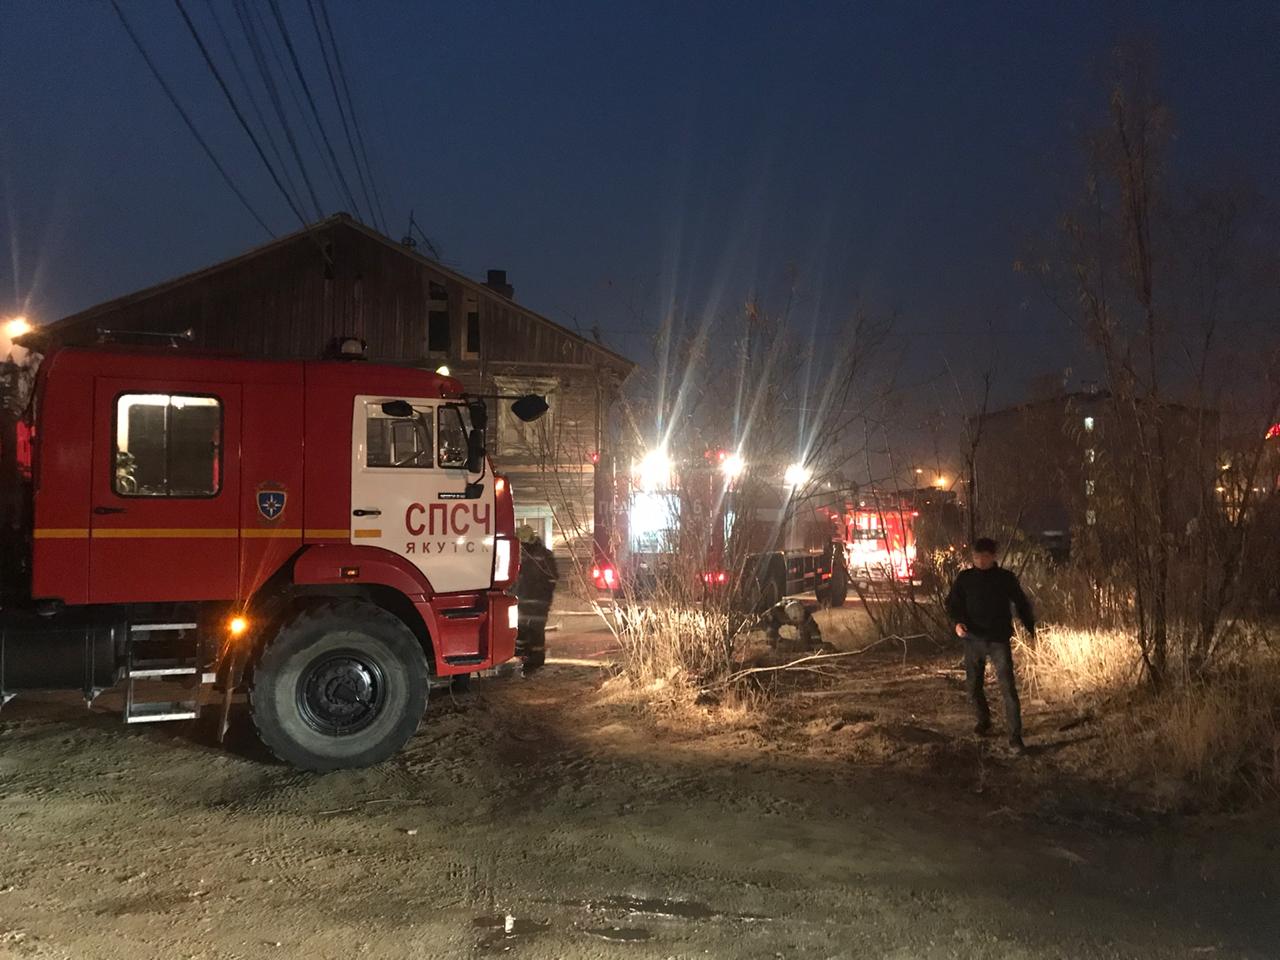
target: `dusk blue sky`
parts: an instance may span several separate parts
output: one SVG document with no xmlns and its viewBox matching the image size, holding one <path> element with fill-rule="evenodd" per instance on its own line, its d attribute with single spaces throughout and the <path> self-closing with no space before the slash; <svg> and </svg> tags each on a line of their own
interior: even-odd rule
<svg viewBox="0 0 1280 960">
<path fill-rule="evenodd" d="M 1046 234 L 1071 180 L 1072 124 L 1100 105 L 1090 68 L 1115 41 L 1140 36 L 1157 48 L 1166 94 L 1178 117 L 1177 162 L 1185 168 L 1228 169 L 1270 190 L 1280 172 L 1280 4 L 950 3 L 927 4 L 673 3 L 352 3 L 329 0 L 390 230 L 398 239 L 411 209 L 450 265 L 479 278 L 487 267 L 505 267 L 521 301 L 563 323 L 600 328 L 607 343 L 644 361 L 653 324 L 673 303 L 682 314 L 731 309 L 755 292 L 776 305 L 793 267 L 801 296 L 795 322 L 826 328 L 846 318 L 857 304 L 896 314 L 908 377 L 930 378 L 946 357 L 962 360 L 988 319 L 1002 332 L 1012 394 L 1026 377 L 1069 365 L 1075 346 L 1052 311 L 1010 266 L 1032 238 Z M 106 0 L 0 0 L 0 227 L 6 246 L 0 265 L 0 314 L 22 310 L 42 322 L 230 256 L 268 238 L 214 172 L 129 41 Z M 298 226 L 227 108 L 171 1 L 121 0 L 125 11 L 215 150 L 277 234 Z M 280 0 L 325 110 L 331 103 L 303 0 Z M 219 54 L 205 0 L 184 0 Z M 315 164 L 326 212 L 347 208 Z M 230 2 L 219 1 L 226 23 L 235 23 Z"/>
</svg>

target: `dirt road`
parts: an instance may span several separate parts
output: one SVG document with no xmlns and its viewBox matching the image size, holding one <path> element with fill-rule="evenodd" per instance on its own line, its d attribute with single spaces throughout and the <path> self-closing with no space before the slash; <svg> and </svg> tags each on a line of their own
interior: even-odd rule
<svg viewBox="0 0 1280 960">
<path fill-rule="evenodd" d="M 551 651 L 575 662 L 551 665 L 532 680 L 487 680 L 466 698 L 435 697 L 419 734 L 405 753 L 379 768 L 316 777 L 273 765 L 244 731 L 228 749 L 215 747 L 206 726 L 130 729 L 68 700 L 16 701 L 0 717 L 0 957 L 136 958 L 328 957 L 729 958 L 1151 958 L 1280 956 L 1276 831 L 1263 824 L 1129 823 L 1045 818 L 1015 798 L 785 750 L 760 730 L 666 732 L 642 722 L 632 707 L 596 694 L 603 671 L 581 663 L 601 654 L 602 636 L 552 634 Z"/>
</svg>

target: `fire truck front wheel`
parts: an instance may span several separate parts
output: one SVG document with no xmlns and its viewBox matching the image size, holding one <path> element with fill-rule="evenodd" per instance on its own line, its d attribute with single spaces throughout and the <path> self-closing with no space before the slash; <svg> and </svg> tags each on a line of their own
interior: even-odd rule
<svg viewBox="0 0 1280 960">
<path fill-rule="evenodd" d="M 278 758 L 299 768 L 320 771 L 367 766 L 391 757 L 414 735 L 425 709 L 428 688 L 426 663 L 419 641 L 397 617 L 372 604 L 352 601 L 321 605 L 301 611 L 286 623 L 266 647 L 256 667 L 250 693 L 251 712 L 261 740 Z"/>
</svg>

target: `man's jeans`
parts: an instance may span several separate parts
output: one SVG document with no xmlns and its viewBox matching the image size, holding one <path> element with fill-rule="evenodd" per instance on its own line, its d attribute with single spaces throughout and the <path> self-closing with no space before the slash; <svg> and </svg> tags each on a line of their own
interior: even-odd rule
<svg viewBox="0 0 1280 960">
<path fill-rule="evenodd" d="M 985 672 L 987 660 L 991 660 L 1003 694 L 1006 722 L 1010 738 L 1021 736 L 1022 728 L 1020 706 L 1012 660 L 1010 643 L 985 640 L 971 634 L 964 638 L 964 661 L 966 673 L 966 685 L 980 725 L 987 726 L 990 722 L 990 712 L 984 689 Z"/>
</svg>

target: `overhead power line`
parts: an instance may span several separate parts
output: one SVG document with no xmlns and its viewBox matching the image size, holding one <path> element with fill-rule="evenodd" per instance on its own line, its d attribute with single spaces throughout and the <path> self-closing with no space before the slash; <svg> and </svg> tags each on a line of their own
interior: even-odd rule
<svg viewBox="0 0 1280 960">
<path fill-rule="evenodd" d="M 255 20 L 253 12 L 243 0 L 233 0 L 233 7 L 282 132 L 318 217 L 323 217 L 324 210 L 307 170 L 307 166 L 295 138 L 292 125 L 264 47 L 269 47 L 271 56 L 285 81 L 285 85 L 298 111 L 302 112 L 301 105 L 292 85 L 288 83 L 283 61 L 265 23 Z M 311 139 L 313 147 L 318 151 L 319 145 L 304 116 L 303 125 Z M 259 37 L 259 28 L 266 40 Z M 337 189 L 336 178 L 333 183 Z"/>
<path fill-rule="evenodd" d="M 291 196 L 297 201 L 301 196 L 297 186 L 289 172 L 288 164 L 271 132 L 271 127 L 263 110 L 254 94 L 253 86 L 235 51 L 235 47 L 227 30 L 224 26 L 217 10 L 219 0 L 205 0 L 211 18 L 215 25 L 236 75 L 248 98 L 251 108 L 274 160 L 278 164 Z"/>
<path fill-rule="evenodd" d="M 341 56 L 332 27 L 325 0 L 308 0 L 308 6 L 321 48 L 324 53 L 324 41 L 320 37 L 320 27 L 315 15 L 317 4 L 331 48 L 339 80 L 346 99 L 347 110 L 344 114 L 327 56 L 325 58 L 326 68 L 343 123 L 346 138 L 359 172 L 362 158 L 365 172 L 361 176 L 361 184 L 368 204 L 368 191 L 372 190 L 374 201 L 370 206 L 371 211 L 376 203 L 378 220 L 383 233 L 387 235 L 387 228 L 380 197 L 369 160 L 364 138 L 351 94 Z M 359 146 L 360 157 L 356 159 L 356 148 L 352 143 L 351 131 L 348 127 L 346 113 L 350 115 L 351 125 L 355 131 L 355 139 Z"/>
<path fill-rule="evenodd" d="M 202 39 L 181 0 L 173 0 L 197 45 L 206 64 L 219 86 L 238 121 L 253 145 L 260 159 L 266 168 L 276 186 L 304 227 L 308 225 L 307 219 L 292 199 L 263 149 L 262 145 L 245 118 L 236 101 Z"/>
<path fill-rule="evenodd" d="M 299 60 L 277 0 L 267 0 L 284 43 L 294 70 L 310 109 L 320 135 L 344 195 L 358 217 L 362 217 L 359 206 L 350 188 L 324 126 L 324 123 Z M 373 216 L 372 204 L 369 204 L 369 215 Z"/>
<path fill-rule="evenodd" d="M 200 133 L 190 115 L 182 105 L 148 53 L 130 24 L 116 0 L 110 0 L 112 7 L 126 32 L 158 83 L 174 107 L 197 142 L 223 179 L 247 211 L 269 236 L 274 238 L 275 234 L 251 204 L 214 153 L 205 139 Z"/>
</svg>

